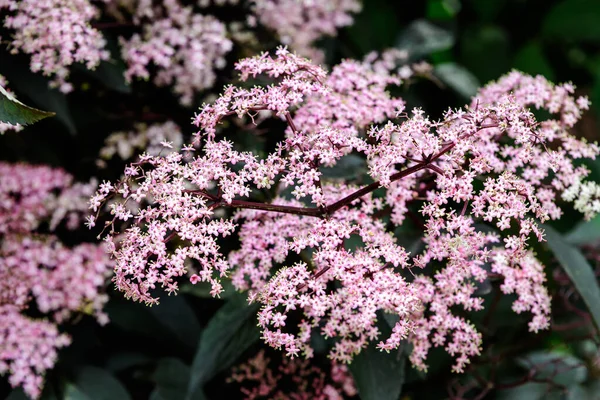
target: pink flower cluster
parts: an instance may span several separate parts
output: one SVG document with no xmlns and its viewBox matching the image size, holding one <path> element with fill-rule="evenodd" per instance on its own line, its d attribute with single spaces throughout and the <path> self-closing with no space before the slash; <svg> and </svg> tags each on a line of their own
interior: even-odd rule
<svg viewBox="0 0 600 400">
<path fill-rule="evenodd" d="M 157 123 L 149 125 L 142 123 L 135 124 L 135 130 L 127 132 L 115 132 L 108 136 L 99 154 L 101 159 L 97 161 L 101 165 L 105 164 L 103 160 L 110 160 L 116 155 L 123 160 L 131 159 L 136 153 L 143 152 L 155 156 L 161 154 L 165 154 L 172 151 L 179 151 L 183 144 L 183 136 L 180 127 L 172 121 L 168 121 L 163 123 Z"/>
<path fill-rule="evenodd" d="M 103 60 L 109 60 L 109 53 L 105 48 L 106 41 L 101 33 L 90 24 L 102 17 L 113 18 L 117 24 L 134 24 L 141 32 L 120 39 L 122 57 L 127 63 L 126 78 L 152 79 L 157 86 L 171 86 L 183 105 L 190 107 L 196 94 L 211 87 L 215 82 L 217 70 L 225 66 L 225 56 L 233 47 L 232 39 L 254 35 L 253 30 L 257 21 L 274 31 L 281 41 L 304 55 L 322 59 L 323 55 L 312 46 L 315 41 L 325 35 L 334 36 L 338 28 L 352 24 L 352 14 L 360 11 L 360 3 L 356 0 L 299 1 L 293 0 L 253 0 L 250 4 L 247 26 L 235 21 L 229 26 L 212 15 L 206 15 L 203 9 L 211 3 L 199 0 L 198 7 L 186 5 L 178 0 L 164 0 L 157 2 L 145 0 L 55 0 L 0 0 L 0 14 L 4 27 L 11 31 L 11 52 L 31 55 L 30 68 L 52 78 L 51 85 L 66 93 L 74 89 L 68 80 L 73 63 L 81 63 L 92 70 Z M 236 5 L 238 1 L 214 1 L 217 6 Z M 241 28 L 246 34 L 239 36 Z"/>
<path fill-rule="evenodd" d="M 87 199 L 94 191 L 97 185 L 93 181 L 87 184 L 73 183 L 73 177 L 61 169 L 55 169 L 45 166 L 31 166 L 23 164 L 16 164 L 0 163 L 0 235 L 4 234 L 30 232 L 36 230 L 41 223 L 48 223 L 51 231 L 64 219 L 69 229 L 75 229 L 79 224 L 82 216 L 87 209 Z"/>
<path fill-rule="evenodd" d="M 146 79 L 151 78 L 149 69 L 152 64 L 158 70 L 153 82 L 158 86 L 173 85 L 173 90 L 180 98 L 181 103 L 188 106 L 192 104 L 196 93 L 212 86 L 216 78 L 215 70 L 225 66 L 224 56 L 232 49 L 232 42 L 227 38 L 225 25 L 212 16 L 196 13 L 191 5 L 185 7 L 175 0 L 168 0 L 154 6 L 146 1 L 125 1 L 126 6 L 133 10 L 133 21 L 142 27 L 142 34 L 135 34 L 129 39 L 121 38 L 122 55 L 128 66 L 126 76 L 129 81 L 134 77 Z"/>
<path fill-rule="evenodd" d="M 3 26 L 14 31 L 11 43 L 11 50 L 15 53 L 20 52 L 31 55 L 30 69 L 34 72 L 39 72 L 52 77 L 51 84 L 66 93 L 73 89 L 71 84 L 67 82 L 71 65 L 75 63 L 84 63 L 88 69 L 93 69 L 103 60 L 108 59 L 109 53 L 104 49 L 105 41 L 101 33 L 90 26 L 90 22 L 99 16 L 99 10 L 87 0 L 0 0 L 0 12 L 4 11 L 8 13 L 3 19 Z"/>
<path fill-rule="evenodd" d="M 323 36 L 336 36 L 338 28 L 351 25 L 353 21 L 351 14 L 361 12 L 361 3 L 356 0 L 331 0 L 325 1 L 303 0 L 252 0 L 253 12 L 260 23 L 276 32 L 282 43 L 288 46 L 303 56 L 310 57 L 315 61 L 323 59 L 323 53 L 313 47 L 314 42 Z"/>
<path fill-rule="evenodd" d="M 309 364 L 308 360 L 291 360 L 284 358 L 279 365 L 276 371 L 272 370 L 269 366 L 271 360 L 266 356 L 263 349 L 258 354 L 239 366 L 234 367 L 229 381 L 244 384 L 241 390 L 246 400 L 265 399 L 278 399 L 282 400 L 292 398 L 300 400 L 338 400 L 355 396 L 357 392 L 354 382 L 346 366 L 335 362 L 331 362 L 331 369 L 328 373 L 316 366 Z"/>
<path fill-rule="evenodd" d="M 273 58 L 268 54 L 242 60 L 236 66 L 243 81 L 260 76 L 271 78 L 273 85 L 230 86 L 211 104 L 204 104 L 193 121 L 199 128 L 193 146 L 185 146 L 183 152 L 159 156 L 145 155 L 125 169 L 126 178 L 115 184 L 105 182 L 91 200 L 91 208 L 97 212 L 110 197 L 109 210 L 114 216 L 106 239 L 117 264 L 114 280 L 118 288 L 134 299 L 151 303 L 159 301 L 151 291 L 159 286 L 171 293 L 178 289 L 177 278 L 190 273 L 192 282 L 211 282 L 213 297 L 222 291 L 221 279 L 228 276 L 238 290 L 250 290 L 250 300 L 263 304 L 258 317 L 266 343 L 291 355 L 313 356 L 309 337 L 317 333 L 335 340 L 329 356 L 338 362 L 350 362 L 370 341 L 387 351 L 397 348 L 404 339 L 413 343 L 412 364 L 424 370 L 430 348 L 442 347 L 455 359 L 454 370 L 460 373 L 480 351 L 482 336 L 463 313 L 483 309 L 483 300 L 477 293 L 478 284 L 499 279 L 501 292 L 516 295 L 513 311 L 531 313 L 530 331 L 548 328 L 550 301 L 545 285 L 544 269 L 529 248 L 529 240 L 543 241 L 544 232 L 538 223 L 561 217 L 565 199 L 589 217 L 598 210 L 597 184 L 584 181 L 589 171 L 574 160 L 597 157 L 599 146 L 576 139 L 567 132 L 589 106 L 586 97 L 574 98 L 572 84 L 555 85 L 542 78 L 514 72 L 483 88 L 468 107 L 447 111 L 439 122 L 429 119 L 421 109 L 405 111 L 402 99 L 391 96 L 386 87 L 402 83 L 389 62 L 371 57 L 362 62 L 346 60 L 329 73 L 281 47 Z M 286 121 L 288 127 L 274 151 L 264 156 L 238 150 L 231 142 L 219 136 L 227 116 L 260 124 L 266 114 Z M 424 249 L 413 255 L 399 245 L 395 231 L 408 216 L 422 224 Z M 364 175 L 344 181 L 324 177 L 323 171 L 350 156 L 364 158 L 368 167 Z M 383 337 L 377 327 L 377 312 L 391 313 L 399 319 L 389 337 Z M 223 255 L 217 239 L 232 234 L 239 227 L 240 249 Z M 276 194 L 267 202 L 257 202 L 250 199 L 268 189 Z M 537 121 L 530 107 L 545 109 L 551 117 Z M 225 209 L 242 209 L 226 219 Z M 117 220 L 128 226 L 117 235 Z"/>
<path fill-rule="evenodd" d="M 72 177 L 62 170 L 47 167 L 0 163 L 0 324 L 5 328 L 0 335 L 0 374 L 9 374 L 9 381 L 12 386 L 22 386 L 26 393 L 33 398 L 39 397 L 43 384 L 43 377 L 46 370 L 52 368 L 56 361 L 58 349 L 70 344 L 70 337 L 59 332 L 58 325 L 68 322 L 74 313 L 93 314 L 100 324 L 107 323 L 107 316 L 101 311 L 108 297 L 102 293 L 111 262 L 103 249 L 99 246 L 91 244 L 81 244 L 73 248 L 65 247 L 55 235 L 35 232 L 52 230 L 64 220 L 68 228 L 75 228 L 80 225 L 82 213 L 87 207 L 86 200 L 96 188 L 94 184 L 72 184 Z M 26 310 L 31 307 L 46 315 L 47 319 L 31 318 Z"/>
</svg>

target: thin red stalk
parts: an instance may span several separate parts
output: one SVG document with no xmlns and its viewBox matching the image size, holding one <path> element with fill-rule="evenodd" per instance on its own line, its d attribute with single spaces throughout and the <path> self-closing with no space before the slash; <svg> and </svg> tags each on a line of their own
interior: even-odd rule
<svg viewBox="0 0 600 400">
<path fill-rule="evenodd" d="M 322 215 L 322 210 L 314 207 L 297 207 L 293 206 L 277 205 L 241 200 L 232 200 L 232 203 L 219 202 L 219 206 L 228 206 L 234 208 L 239 208 L 260 210 L 277 212 L 291 214 L 318 217 Z"/>
<path fill-rule="evenodd" d="M 330 214 L 340 209 L 349 204 L 353 201 L 369 193 L 374 191 L 382 186 L 380 182 L 374 182 L 362 188 L 330 205 L 325 207 L 325 213 Z M 391 182 L 401 179 L 411 174 L 423 169 L 427 167 L 428 163 L 421 163 L 405 169 L 392 175 L 390 178 Z"/>
</svg>

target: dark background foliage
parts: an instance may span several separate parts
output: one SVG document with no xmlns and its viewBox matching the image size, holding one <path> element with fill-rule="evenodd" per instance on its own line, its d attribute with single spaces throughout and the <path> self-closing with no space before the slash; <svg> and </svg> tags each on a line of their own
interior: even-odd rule
<svg viewBox="0 0 600 400">
<path fill-rule="evenodd" d="M 320 44 L 326 51 L 329 66 L 345 58 L 361 58 L 367 53 L 393 47 L 407 50 L 413 61 L 425 59 L 434 66 L 431 78 L 419 80 L 401 93 L 410 106 L 422 106 L 435 118 L 449 107 L 463 106 L 478 86 L 515 68 L 531 74 L 541 74 L 556 82 L 571 81 L 596 104 L 600 102 L 600 2 L 592 0 L 443 0 L 409 1 L 364 0 L 364 9 L 353 26 L 343 29 L 337 37 L 323 40 Z M 535 335 L 527 333 L 527 319 L 510 311 L 511 298 L 498 296 L 497 286 L 481 287 L 487 309 L 469 316 L 484 333 L 484 350 L 464 376 L 450 373 L 451 359 L 441 350 L 432 351 L 428 374 L 413 371 L 405 357 L 411 349 L 403 348 L 392 358 L 368 348 L 351 367 L 364 399 L 414 399 L 469 398 L 530 399 L 543 398 L 600 399 L 600 360 L 593 323 L 600 301 L 594 304 L 600 250 L 594 245 L 600 237 L 600 219 L 581 224 L 579 215 L 567 215 L 549 234 L 548 246 L 537 246 L 538 255 L 546 264 L 553 301 L 554 329 Z M 261 344 L 255 322 L 255 309 L 246 307 L 243 296 L 227 291 L 223 299 L 212 299 L 205 287 L 189 285 L 176 297 L 163 295 L 159 306 L 150 308 L 124 299 L 121 293 L 112 293 L 107 309 L 112 323 L 102 328 L 86 316 L 68 329 L 74 344 L 62 351 L 58 365 L 48 376 L 43 399 L 201 399 L 240 398 L 239 388 L 226 382 L 230 367 L 256 353 Z M 26 103 L 58 114 L 20 132 L 0 136 L 0 160 L 42 163 L 64 168 L 84 182 L 94 175 L 101 179 L 117 179 L 124 167 L 118 161 L 99 171 L 95 163 L 99 149 L 110 132 L 132 129 L 135 122 L 159 122 L 171 119 L 183 127 L 187 137 L 195 130 L 189 122 L 196 108 L 182 108 L 167 89 L 158 89 L 149 82 L 124 83 L 122 62 L 104 63 L 93 73 L 82 68 L 72 72 L 76 90 L 69 97 L 48 89 L 46 79 L 28 72 L 28 59 L 0 50 L 0 73 L 8 77 L 11 89 Z M 594 107 L 577 127 L 577 134 L 597 141 L 600 107 Z M 234 79 L 231 65 L 236 58 L 253 54 L 253 49 L 236 48 L 229 56 L 229 66 L 221 73 L 215 89 Z M 97 232 L 80 231 L 73 233 L 61 232 L 64 241 L 94 241 Z M 104 31 L 112 45 L 114 60 L 119 60 L 115 41 L 120 29 Z M 318 363 L 325 362 L 326 342 L 315 342 Z M 242 17 L 243 10 L 221 14 L 224 21 Z M 418 234 L 409 227 L 400 232 L 404 240 Z M 600 181 L 600 164 L 591 162 L 594 178 Z M 248 143 L 255 151 L 269 143 Z M 19 390 L 9 395 L 12 400 L 23 397 Z M 225 242 L 223 247 L 235 248 L 236 242 Z"/>
</svg>

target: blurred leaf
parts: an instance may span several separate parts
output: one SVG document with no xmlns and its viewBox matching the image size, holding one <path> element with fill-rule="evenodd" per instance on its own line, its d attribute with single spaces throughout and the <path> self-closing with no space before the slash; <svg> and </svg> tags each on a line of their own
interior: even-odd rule
<svg viewBox="0 0 600 400">
<path fill-rule="evenodd" d="M 28 400 L 29 398 L 24 392 L 22 388 L 19 387 L 11 391 L 9 395 L 7 396 L 5 400 Z"/>
<path fill-rule="evenodd" d="M 593 57 L 589 57 L 586 63 L 586 66 L 588 70 L 593 77 L 591 92 L 589 96 L 590 96 L 591 103 L 595 106 L 591 108 L 596 111 L 596 117 L 600 116 L 600 107 L 597 105 L 600 104 L 600 54 Z M 595 160 L 594 165 L 597 166 L 600 163 Z"/>
<path fill-rule="evenodd" d="M 598 395 L 600 392 L 600 380 L 596 378 L 597 379 L 591 380 L 589 381 L 591 382 L 587 382 L 583 388 L 585 392 L 585 396 L 580 397 L 580 399 L 585 399 L 596 400 L 598 399 Z M 571 399 L 574 400 L 576 399 Z"/>
<path fill-rule="evenodd" d="M 597 329 L 600 325 L 600 289 L 596 278 L 592 269 L 579 249 L 569 243 L 556 231 L 551 227 L 546 225 L 544 226 L 547 242 L 549 247 L 552 251 L 587 306 Z"/>
<path fill-rule="evenodd" d="M 454 45 L 455 41 L 453 33 L 448 30 L 439 27 L 425 20 L 416 20 L 409 25 L 399 36 L 397 40 L 396 47 L 401 50 L 405 50 L 408 52 L 410 59 L 418 59 L 437 51 L 445 50 L 450 48 Z"/>
<path fill-rule="evenodd" d="M 149 312 L 181 342 L 185 344 L 189 347 L 194 348 L 197 344 L 200 336 L 201 328 L 194 312 L 188 304 L 183 296 L 176 296 L 162 296 L 158 305 L 148 308 Z"/>
<path fill-rule="evenodd" d="M 135 334 L 139 334 L 153 338 L 157 340 L 163 340 L 165 335 L 170 336 L 166 329 L 150 312 L 148 307 L 142 304 L 133 302 L 119 297 L 113 296 L 106 305 L 105 309 L 109 316 L 110 323 L 115 325 L 124 330 Z"/>
<path fill-rule="evenodd" d="M 122 351 L 113 355 L 107 360 L 106 364 L 106 368 L 110 371 L 114 373 L 122 371 L 132 367 L 148 363 L 152 361 L 152 358 L 145 354 L 141 353 Z"/>
<path fill-rule="evenodd" d="M 590 393 L 586 390 L 587 388 L 579 384 L 575 384 L 577 385 L 572 385 L 567 388 L 567 395 L 566 400 L 585 400 L 583 399 L 598 400 L 598 392 L 594 392 Z"/>
<path fill-rule="evenodd" d="M 56 118 L 66 127 L 70 134 L 75 135 L 77 130 L 69 109 L 66 96 L 56 89 L 49 88 L 47 79 L 40 75 L 30 72 L 27 67 L 17 62 L 8 62 L 2 64 L 3 69 L 2 71 L 9 81 L 12 88 L 16 91 L 21 92 L 29 98 L 38 106 L 43 109 L 56 113 Z"/>
<path fill-rule="evenodd" d="M 586 360 L 593 360 L 598 354 L 599 349 L 598 345 L 594 341 L 590 339 L 586 339 L 576 343 L 574 347 L 574 354 L 579 357 Z"/>
<path fill-rule="evenodd" d="M 354 252 L 365 247 L 365 244 L 360 235 L 356 234 L 351 234 L 350 237 L 344 240 L 344 249 Z"/>
<path fill-rule="evenodd" d="M 19 101 L 10 94 L 0 85 L 0 122 L 4 122 L 16 125 L 14 124 L 29 125 L 47 117 L 54 116 L 56 113 L 39 110 L 28 106 Z"/>
<path fill-rule="evenodd" d="M 361 399 L 366 400 L 397 400 L 400 396 L 405 377 L 405 365 L 406 357 L 402 346 L 397 350 L 389 352 L 381 351 L 375 347 L 375 343 L 370 343 L 368 347 L 364 349 L 358 354 L 348 366 L 352 374 Z M 395 324 L 395 320 L 394 316 L 383 313 L 378 313 L 380 322 L 378 324 L 383 337 L 389 337 Z"/>
<path fill-rule="evenodd" d="M 150 337 L 158 341 L 175 340 L 190 348 L 195 348 L 201 329 L 194 313 L 182 296 L 162 296 L 159 305 L 150 307 L 118 297 L 112 297 L 106 307 L 111 322 L 126 331 Z"/>
<path fill-rule="evenodd" d="M 555 80 L 555 75 L 551 65 L 545 55 L 542 47 L 537 41 L 532 41 L 522 46 L 515 55 L 513 63 L 514 68 L 515 68 L 529 74 L 534 75 L 540 74 L 551 80 Z"/>
<path fill-rule="evenodd" d="M 82 65 L 78 65 L 80 70 L 86 74 L 102 83 L 108 88 L 121 93 L 128 94 L 132 92 L 131 88 L 125 79 L 124 75 L 126 68 L 125 64 L 120 60 L 112 60 L 110 61 L 102 61 L 95 69 L 91 70 Z"/>
<path fill-rule="evenodd" d="M 577 246 L 594 243 L 600 241 L 600 215 L 598 215 L 589 221 L 583 221 L 577 224 L 574 229 L 567 233 L 564 238 L 569 243 Z"/>
<path fill-rule="evenodd" d="M 459 0 L 429 0 L 427 4 L 427 10 L 426 14 L 429 19 L 436 20 L 450 20 L 456 17 L 461 8 L 461 4 Z"/>
<path fill-rule="evenodd" d="M 155 390 L 152 394 L 151 399 L 158 400 L 167 400 L 184 399 L 186 394 L 190 378 L 190 368 L 180 360 L 175 358 L 165 358 L 160 360 L 154 373 L 153 378 L 156 384 Z"/>
<path fill-rule="evenodd" d="M 361 399 L 366 400 L 395 400 L 399 398 L 402 390 L 402 386 L 404 382 L 404 371 L 406 358 L 401 351 L 394 351 L 389 353 L 380 351 L 372 343 L 367 348 L 362 350 L 353 360 L 349 367 L 352 374 Z"/>
<path fill-rule="evenodd" d="M 459 94 L 466 99 L 469 99 L 476 94 L 480 84 L 476 77 L 465 68 L 455 63 L 446 63 L 435 66 L 434 71 L 434 75 L 438 77 L 443 83 L 447 85 Z"/>
<path fill-rule="evenodd" d="M 542 27 L 542 34 L 551 39 L 558 39 L 574 41 L 600 41 L 600 25 L 598 22 L 600 19 L 600 2 L 593 0 L 564 0 L 557 4 L 546 14 Z"/>
<path fill-rule="evenodd" d="M 495 25 L 485 25 L 483 26 L 474 26 L 467 29 L 461 37 L 460 48 L 460 63 L 464 66 L 478 78 L 480 82 L 486 82 L 497 78 L 508 71 L 510 69 L 509 38 L 506 30 L 502 27 Z"/>
<path fill-rule="evenodd" d="M 197 399 L 203 385 L 218 373 L 232 365 L 240 355 L 259 339 L 260 335 L 256 325 L 255 316 L 258 309 L 257 305 L 248 306 L 245 296 L 239 294 L 229 299 L 225 305 L 213 316 L 202 333 L 199 346 L 192 365 L 189 387 L 186 399 Z"/>
<path fill-rule="evenodd" d="M 499 400 L 512 400 L 519 399 L 536 400 L 547 399 L 548 394 L 548 385 L 544 383 L 528 382 L 510 389 L 499 390 L 496 399 Z"/>
<path fill-rule="evenodd" d="M 321 168 L 322 176 L 326 178 L 340 178 L 355 179 L 366 173 L 367 167 L 365 159 L 355 154 L 350 154 L 345 156 L 344 156 L 332 167 L 325 167 Z"/>
<path fill-rule="evenodd" d="M 558 385 L 567 386 L 584 382 L 587 378 L 588 374 L 587 369 L 583 361 L 569 354 L 558 353 L 554 351 L 537 351 L 527 354 L 526 356 L 517 358 L 516 362 L 527 371 L 535 370 L 535 378 L 545 380 L 549 379 Z"/>
<path fill-rule="evenodd" d="M 469 0 L 469 2 L 480 18 L 480 19 L 488 21 L 494 20 L 503 8 L 505 6 L 506 0 Z"/>
<path fill-rule="evenodd" d="M 94 400 L 90 397 L 79 388 L 75 385 L 71 383 L 68 383 L 65 389 L 64 400 Z"/>
<path fill-rule="evenodd" d="M 75 384 L 78 390 L 85 394 L 90 400 L 111 400 L 118 399 L 126 400 L 131 398 L 122 384 L 110 373 L 100 368 L 89 366 L 85 366 L 80 369 L 76 375 Z"/>
<path fill-rule="evenodd" d="M 397 35 L 401 25 L 393 3 L 387 0 L 369 0 L 368 6 L 365 5 L 363 11 L 357 14 L 354 18 L 354 23 L 347 30 L 348 35 L 352 43 L 360 52 L 352 57 L 359 57 L 360 53 L 365 54 L 375 50 L 381 50 L 393 46 L 394 39 Z"/>
<path fill-rule="evenodd" d="M 210 293 L 212 289 L 211 283 L 207 282 L 200 282 L 196 284 L 187 283 L 182 285 L 180 292 L 183 293 L 202 298 L 214 298 Z M 219 296 L 220 299 L 227 299 L 236 294 L 236 290 L 229 279 L 222 279 L 221 282 L 224 290 Z"/>
</svg>

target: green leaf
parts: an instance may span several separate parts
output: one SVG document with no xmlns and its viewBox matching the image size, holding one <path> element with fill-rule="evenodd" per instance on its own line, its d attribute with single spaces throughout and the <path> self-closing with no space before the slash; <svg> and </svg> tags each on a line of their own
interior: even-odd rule
<svg viewBox="0 0 600 400">
<path fill-rule="evenodd" d="M 54 116 L 56 113 L 39 110 L 28 106 L 19 101 L 10 94 L 0 85 L 0 122 L 4 122 L 16 125 L 14 124 L 29 125 L 47 117 Z"/>
<path fill-rule="evenodd" d="M 201 328 L 195 314 L 183 296 L 162 296 L 158 305 L 148 308 L 148 311 L 180 341 L 189 347 L 194 348 L 197 344 L 200 336 Z"/>
<path fill-rule="evenodd" d="M 91 70 L 81 65 L 81 71 L 102 83 L 108 88 L 121 93 L 128 94 L 133 91 L 125 79 L 124 74 L 126 67 L 124 63 L 120 60 L 116 61 L 102 61 L 95 69 Z"/>
<path fill-rule="evenodd" d="M 485 20 L 487 21 L 494 20 L 505 6 L 506 0 L 484 0 L 486 1 L 478 0 L 469 0 L 470 4 L 478 15 L 479 19 Z"/>
<path fill-rule="evenodd" d="M 130 301 L 118 296 L 113 296 L 105 307 L 111 322 L 125 331 L 153 338 L 158 341 L 166 340 L 179 342 L 190 348 L 195 348 L 200 335 L 201 329 L 195 314 L 182 296 L 162 296 L 160 304 L 152 307 Z"/>
<path fill-rule="evenodd" d="M 448 30 L 439 27 L 425 20 L 416 20 L 409 25 L 399 36 L 396 46 L 398 49 L 407 51 L 411 59 L 418 59 L 435 52 L 445 50 L 451 48 L 455 42 L 454 34 Z"/>
<path fill-rule="evenodd" d="M 467 29 L 461 37 L 459 62 L 472 73 L 481 82 L 485 82 L 496 79 L 510 69 L 510 42 L 508 33 L 503 27 L 496 25 L 475 25 Z"/>
<path fill-rule="evenodd" d="M 258 309 L 257 305 L 248 306 L 245 296 L 241 295 L 236 295 L 229 300 L 212 318 L 202 333 L 198 350 L 193 361 L 187 399 L 197 399 L 203 385 L 218 373 L 232 365 L 240 355 L 259 339 L 260 335 L 256 325 L 255 316 Z"/>
<path fill-rule="evenodd" d="M 64 400 L 94 400 L 90 397 L 79 388 L 75 385 L 71 383 L 68 383 L 65 389 Z"/>
<path fill-rule="evenodd" d="M 519 399 L 536 400 L 547 399 L 548 393 L 548 385 L 544 383 L 539 383 L 529 382 L 522 385 L 517 386 L 514 388 L 502 390 L 498 391 L 496 399 L 501 400 L 510 400 Z M 518 378 L 513 379 L 517 380 Z"/>
<path fill-rule="evenodd" d="M 190 378 L 190 368 L 180 360 L 175 358 L 165 358 L 160 360 L 154 373 L 153 378 L 156 384 L 155 391 L 151 394 L 151 399 L 158 400 L 172 400 L 185 398 Z"/>
<path fill-rule="evenodd" d="M 49 88 L 47 80 L 41 76 L 29 72 L 21 71 L 17 76 L 13 75 L 8 76 L 12 87 L 23 93 L 28 97 L 37 105 L 56 114 L 56 118 L 66 127 L 70 134 L 75 135 L 77 131 L 76 126 L 70 111 L 66 96 L 58 90 Z"/>
<path fill-rule="evenodd" d="M 24 392 L 22 388 L 19 387 L 11 391 L 11 392 L 5 400 L 28 400 L 29 398 Z"/>
<path fill-rule="evenodd" d="M 196 284 L 187 283 L 182 285 L 180 292 L 183 293 L 202 298 L 214 298 L 210 293 L 212 289 L 212 285 L 208 282 L 200 282 Z M 227 299 L 236 294 L 236 290 L 230 280 L 226 279 L 222 279 L 221 282 L 224 290 L 219 296 L 220 299 Z"/>
<path fill-rule="evenodd" d="M 455 63 L 446 63 L 435 66 L 434 71 L 435 76 L 463 97 L 469 99 L 476 94 L 480 84 L 476 77 L 463 67 Z"/>
<path fill-rule="evenodd" d="M 523 46 L 515 55 L 513 63 L 514 68 L 515 68 L 529 74 L 534 75 L 540 74 L 551 80 L 555 80 L 555 75 L 551 65 L 544 53 L 542 46 L 537 41 L 531 41 Z"/>
<path fill-rule="evenodd" d="M 134 352 L 121 351 L 109 357 L 106 363 L 106 368 L 110 371 L 114 373 L 120 372 L 129 368 L 149 363 L 152 359 L 150 356 L 142 353 Z"/>
<path fill-rule="evenodd" d="M 365 54 L 376 49 L 384 49 L 393 46 L 395 37 L 397 36 L 401 22 L 394 3 L 387 0 L 369 0 L 369 7 L 363 7 L 363 11 L 357 14 L 354 19 L 354 24 L 347 29 L 349 42 L 353 44 L 356 49 L 352 51 L 354 58 L 358 57 L 360 53 Z"/>
<path fill-rule="evenodd" d="M 598 22 L 600 19 L 600 2 L 593 0 L 565 0 L 553 6 L 546 15 L 542 27 L 542 31 L 543 35 L 550 39 L 556 39 L 574 41 L 591 41 L 596 42 L 600 41 L 600 25 Z"/>
<path fill-rule="evenodd" d="M 76 376 L 75 383 L 76 387 L 90 399 L 93 400 L 111 400 L 118 399 L 127 400 L 131 398 L 122 384 L 114 376 L 104 369 L 90 366 L 86 366 L 79 370 Z"/>
<path fill-rule="evenodd" d="M 599 215 L 589 221 L 583 221 L 576 225 L 575 228 L 565 235 L 565 240 L 569 243 L 577 246 L 594 243 L 600 241 L 600 215 Z"/>
<path fill-rule="evenodd" d="M 517 358 L 516 362 L 527 371 L 535 371 L 535 378 L 544 380 L 551 379 L 554 383 L 565 386 L 582 383 L 587 379 L 588 374 L 587 369 L 583 361 L 569 354 L 558 353 L 554 351 L 536 351 L 528 354 L 526 356 Z"/>
<path fill-rule="evenodd" d="M 427 10 L 426 14 L 429 19 L 436 20 L 451 20 L 456 17 L 461 8 L 461 4 L 459 0 L 429 0 L 427 4 Z"/>
<path fill-rule="evenodd" d="M 397 400 L 400 396 L 405 377 L 405 368 L 406 356 L 402 346 L 398 350 L 387 353 L 376 348 L 375 343 L 371 343 L 368 347 L 364 349 L 357 355 L 349 365 L 349 368 L 352 374 L 361 399 L 364 400 Z M 387 337 L 391 334 L 396 318 L 391 315 L 380 313 L 380 321 L 377 325 L 382 333 L 382 337 Z"/>
<path fill-rule="evenodd" d="M 406 358 L 401 351 L 395 351 L 390 353 L 382 352 L 376 348 L 372 343 L 367 349 L 363 349 L 359 355 L 355 356 L 349 368 L 353 376 L 361 399 L 366 400 L 397 400 L 400 396 L 405 374 L 405 362 Z"/>
<path fill-rule="evenodd" d="M 343 157 L 332 167 L 325 167 L 321 168 L 322 176 L 326 178 L 334 178 L 332 179 L 347 178 L 354 179 L 358 178 L 367 171 L 367 167 L 365 159 L 355 154 L 350 154 Z"/>
<path fill-rule="evenodd" d="M 133 302 L 120 297 L 114 296 L 109 301 L 105 307 L 106 312 L 108 313 L 111 324 L 127 332 L 138 335 L 143 335 L 159 341 L 164 340 L 165 336 L 171 338 L 170 333 L 150 312 L 148 307 L 142 304 Z"/>
<path fill-rule="evenodd" d="M 596 328 L 600 327 L 600 289 L 594 273 L 591 267 L 579 249 L 569 243 L 556 231 L 551 227 L 546 225 L 544 226 L 547 242 L 549 247 L 552 251 L 587 306 L 591 314 Z"/>
</svg>

